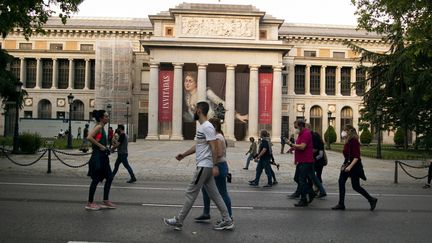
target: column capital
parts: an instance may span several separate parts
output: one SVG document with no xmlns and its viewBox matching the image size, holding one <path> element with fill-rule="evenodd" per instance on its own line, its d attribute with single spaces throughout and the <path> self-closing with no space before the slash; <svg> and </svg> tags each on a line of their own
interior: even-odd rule
<svg viewBox="0 0 432 243">
<path fill-rule="evenodd" d="M 313 65 L 310 64 L 306 64 L 306 67 L 309 68 Z"/>
<path fill-rule="evenodd" d="M 172 63 L 175 69 L 176 68 L 182 68 L 184 64 L 185 63 Z"/>
<path fill-rule="evenodd" d="M 159 67 L 159 63 L 155 62 L 150 62 L 149 65 L 150 68 L 158 68 Z"/>
<path fill-rule="evenodd" d="M 321 67 L 322 69 L 326 69 L 327 66 L 326 65 L 322 65 Z"/>
<path fill-rule="evenodd" d="M 354 65 L 353 64 L 352 69 L 356 70 L 354 69 L 357 69 L 357 67 L 358 66 Z"/>
<path fill-rule="evenodd" d="M 277 71 L 281 72 L 284 67 L 283 65 L 274 65 L 273 67 L 273 71 Z"/>
<path fill-rule="evenodd" d="M 35 61 L 39 61 L 43 58 L 38 57 L 34 58 L 37 60 Z"/>
<path fill-rule="evenodd" d="M 226 64 L 225 63 L 226 69 L 235 69 L 236 65 L 234 64 Z"/>
<path fill-rule="evenodd" d="M 25 60 L 25 57 L 19 57 L 20 60 Z"/>
<path fill-rule="evenodd" d="M 254 70 L 254 71 L 258 70 L 258 68 L 262 65 L 249 65 L 249 67 L 251 71 Z"/>
<path fill-rule="evenodd" d="M 72 58 L 68 58 L 69 61 L 74 61 L 74 59 Z"/>
<path fill-rule="evenodd" d="M 337 67 L 336 65 L 336 69 L 342 69 L 342 66 L 338 65 Z"/>
<path fill-rule="evenodd" d="M 83 59 L 87 62 L 89 62 L 91 60 L 88 58 Z"/>
<path fill-rule="evenodd" d="M 202 69 L 207 69 L 205 68 L 209 65 L 205 63 L 200 63 L 196 65 L 199 67 L 197 68 Z"/>
<path fill-rule="evenodd" d="M 54 61 L 57 61 L 59 59 L 55 58 L 50 58 Z"/>
</svg>

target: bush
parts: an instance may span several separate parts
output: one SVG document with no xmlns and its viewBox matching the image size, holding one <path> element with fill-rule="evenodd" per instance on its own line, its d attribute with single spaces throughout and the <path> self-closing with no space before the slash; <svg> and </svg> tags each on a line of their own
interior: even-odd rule
<svg viewBox="0 0 432 243">
<path fill-rule="evenodd" d="M 19 146 L 22 153 L 31 154 L 33 154 L 37 152 L 41 146 L 42 144 L 42 140 L 41 136 L 37 133 L 30 133 L 26 132 L 19 135 L 18 142 L 19 140 Z"/>
<path fill-rule="evenodd" d="M 335 130 L 332 126 L 329 126 L 324 134 L 324 139 L 327 144 L 330 140 L 330 144 L 336 142 L 337 136 Z"/>
<path fill-rule="evenodd" d="M 360 136 L 361 145 L 362 144 L 369 145 L 371 143 L 372 139 L 372 133 L 368 130 L 370 129 L 366 129 L 364 130 L 363 130 Z"/>
<path fill-rule="evenodd" d="M 399 127 L 396 131 L 396 132 L 393 139 L 396 146 L 403 146 L 404 144 L 404 140 L 405 138 L 403 130 L 400 128 Z"/>
<path fill-rule="evenodd" d="M 13 138 L 11 137 L 0 137 L 0 147 L 11 146 L 13 145 Z"/>
</svg>

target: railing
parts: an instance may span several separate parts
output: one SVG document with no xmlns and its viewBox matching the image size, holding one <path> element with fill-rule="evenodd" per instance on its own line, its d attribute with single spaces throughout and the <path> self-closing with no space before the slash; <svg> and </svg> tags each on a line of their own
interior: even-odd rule
<svg viewBox="0 0 432 243">
<path fill-rule="evenodd" d="M 403 162 L 399 161 L 396 160 L 395 163 L 394 182 L 396 185 L 398 182 L 398 167 L 400 167 L 406 174 L 412 178 L 417 179 L 423 179 L 427 177 L 427 175 L 418 177 L 413 175 L 409 172 L 408 171 L 406 167 L 416 169 L 422 169 L 430 167 L 428 165 L 418 166 L 413 166 Z"/>
</svg>

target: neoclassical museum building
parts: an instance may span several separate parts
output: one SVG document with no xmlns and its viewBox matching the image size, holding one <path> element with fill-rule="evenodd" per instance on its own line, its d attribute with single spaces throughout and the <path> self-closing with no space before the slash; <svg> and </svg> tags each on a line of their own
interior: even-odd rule
<svg viewBox="0 0 432 243">
<path fill-rule="evenodd" d="M 106 109 L 110 106 L 111 124 L 127 124 L 129 135 L 139 139 L 170 140 L 193 139 L 196 125 L 193 116 L 197 101 L 207 101 L 211 107 L 210 116 L 221 103 L 226 109 L 223 130 L 229 140 L 246 140 L 249 136 L 257 137 L 260 129 L 268 129 L 274 141 L 278 141 L 283 132 L 292 133 L 294 120 L 302 116 L 322 135 L 330 124 L 340 133 L 342 125 L 349 123 L 357 127 L 361 115 L 362 97 L 369 86 L 353 86 L 354 81 L 365 79 L 367 74 L 359 68 L 358 55 L 346 46 L 345 41 L 349 41 L 373 51 L 385 52 L 388 48 L 378 35 L 359 30 L 354 26 L 336 26 L 287 23 L 249 5 L 203 4 L 185 3 L 146 18 L 92 18 L 72 17 L 64 26 L 58 18 L 51 18 L 45 26 L 46 35 L 33 35 L 27 42 L 19 28 L 0 41 L 1 48 L 5 49 L 15 58 L 8 67 L 24 84 L 23 88 L 29 93 L 19 114 L 20 122 L 31 120 L 36 124 L 56 120 L 62 123 L 69 118 L 78 121 L 89 121 L 92 109 Z M 13 115 L 6 112 L 0 118 L 0 128 L 7 133 L 13 125 Z M 70 113 L 67 95 L 72 93 L 74 97 Z"/>
</svg>

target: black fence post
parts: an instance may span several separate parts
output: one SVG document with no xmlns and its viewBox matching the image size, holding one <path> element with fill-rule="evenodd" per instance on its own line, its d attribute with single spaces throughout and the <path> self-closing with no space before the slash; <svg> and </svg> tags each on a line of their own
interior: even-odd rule
<svg viewBox="0 0 432 243">
<path fill-rule="evenodd" d="M 399 161 L 396 160 L 395 162 L 395 166 L 394 179 L 394 184 L 398 184 L 398 165 Z"/>
<path fill-rule="evenodd" d="M 51 173 L 51 148 L 48 148 L 48 168 L 47 172 L 48 174 Z"/>
</svg>

